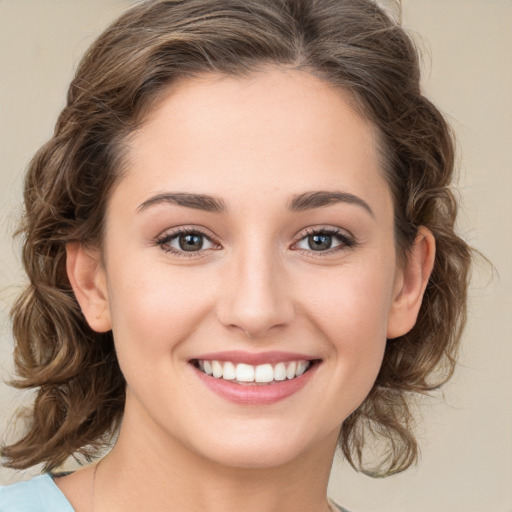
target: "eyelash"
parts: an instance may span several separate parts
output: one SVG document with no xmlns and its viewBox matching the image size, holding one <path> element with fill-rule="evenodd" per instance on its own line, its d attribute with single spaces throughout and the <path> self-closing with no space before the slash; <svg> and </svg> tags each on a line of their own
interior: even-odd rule
<svg viewBox="0 0 512 512">
<path fill-rule="evenodd" d="M 329 235 L 336 239 L 340 242 L 340 245 L 323 251 L 318 251 L 303 249 L 296 249 L 301 250 L 307 254 L 316 257 L 323 257 L 323 255 L 330 255 L 341 250 L 353 248 L 358 244 L 354 237 L 339 229 L 330 227 L 321 227 L 319 228 L 308 228 L 298 236 L 296 240 L 292 245 L 292 247 L 297 245 L 300 242 L 308 237 L 316 235 Z"/>
<path fill-rule="evenodd" d="M 205 254 L 205 250 L 193 251 L 183 251 L 177 250 L 167 245 L 173 240 L 180 236 L 189 234 L 194 235 L 200 235 L 212 243 L 216 250 L 220 245 L 213 240 L 212 237 L 204 232 L 199 228 L 181 228 L 171 232 L 168 232 L 157 238 L 156 243 L 164 251 L 180 257 L 199 257 Z"/>
<path fill-rule="evenodd" d="M 209 250 L 216 250 L 221 247 L 219 243 L 215 242 L 212 237 L 204 232 L 199 228 L 181 228 L 161 236 L 156 239 L 156 245 L 160 246 L 163 251 L 174 254 L 179 257 L 199 257 Z M 291 246 L 292 248 L 308 237 L 318 235 L 328 235 L 337 239 L 340 245 L 323 251 L 318 251 L 303 249 L 295 249 L 316 257 L 322 257 L 322 255 L 331 254 L 340 250 L 353 248 L 357 245 L 357 241 L 353 237 L 338 229 L 330 227 L 321 227 L 319 228 L 308 228 L 298 236 Z M 182 235 L 188 235 L 186 234 L 200 235 L 210 242 L 215 247 L 212 249 L 206 249 L 195 251 L 190 251 L 176 250 L 168 245 L 171 241 Z"/>
</svg>

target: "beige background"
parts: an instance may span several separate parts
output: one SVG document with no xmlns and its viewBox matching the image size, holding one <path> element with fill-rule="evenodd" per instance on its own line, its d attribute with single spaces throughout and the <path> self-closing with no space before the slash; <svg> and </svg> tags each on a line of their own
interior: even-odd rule
<svg viewBox="0 0 512 512">
<path fill-rule="evenodd" d="M 491 258 L 499 274 L 492 278 L 486 265 L 479 265 L 472 288 L 470 320 L 464 339 L 461 361 L 456 376 L 443 393 L 423 401 L 418 432 L 422 446 L 422 460 L 418 468 L 388 479 L 374 480 L 354 473 L 344 463 L 336 463 L 331 482 L 331 495 L 355 512 L 512 512 L 512 308 L 512 75 L 512 0 L 404 0 L 404 25 L 415 34 L 424 53 L 425 89 L 447 115 L 458 134 L 461 175 L 459 186 L 463 207 L 459 226 L 466 239 Z M 12 345 L 7 318 L 8 307 L 24 279 L 20 269 L 18 249 L 10 239 L 20 209 L 22 173 L 31 155 L 50 135 L 58 112 L 64 103 L 66 89 L 80 55 L 102 28 L 130 3 L 126 0 L 0 0 L 0 376 L 6 379 L 10 375 Z M 6 439 L 5 427 L 15 405 L 31 397 L 0 384 L 0 438 Z M 0 484 L 26 478 L 35 471 L 16 473 L 0 468 Z"/>
</svg>

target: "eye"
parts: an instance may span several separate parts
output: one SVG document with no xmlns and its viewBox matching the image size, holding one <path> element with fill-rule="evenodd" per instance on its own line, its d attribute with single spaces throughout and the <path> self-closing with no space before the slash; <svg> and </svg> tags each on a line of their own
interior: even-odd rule
<svg viewBox="0 0 512 512">
<path fill-rule="evenodd" d="M 318 252 L 329 252 L 330 250 L 341 249 L 344 247 L 351 247 L 355 245 L 355 241 L 350 237 L 341 231 L 334 229 L 324 229 L 312 230 L 295 244 L 293 248 L 309 251 Z"/>
<path fill-rule="evenodd" d="M 157 240 L 157 244 L 162 247 L 163 250 L 177 254 L 190 253 L 198 252 L 216 248 L 216 244 L 206 235 L 196 230 L 182 230 L 175 232 L 166 234 Z"/>
</svg>

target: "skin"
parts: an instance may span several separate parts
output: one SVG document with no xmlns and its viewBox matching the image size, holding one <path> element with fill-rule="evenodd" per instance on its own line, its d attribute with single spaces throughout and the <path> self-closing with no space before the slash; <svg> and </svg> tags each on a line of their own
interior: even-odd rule
<svg viewBox="0 0 512 512">
<path fill-rule="evenodd" d="M 405 268 L 398 267 L 394 238 L 392 196 L 380 168 L 374 128 L 351 108 L 347 96 L 304 71 L 269 67 L 243 79 L 208 74 L 173 87 L 139 131 L 128 140 L 127 172 L 110 196 L 103 247 L 98 252 L 73 243 L 68 246 L 68 275 L 90 327 L 98 331 L 113 330 L 119 362 L 127 381 L 126 411 L 118 442 L 99 467 L 94 490 L 95 511 L 126 512 L 150 508 L 154 511 L 327 511 L 326 488 L 340 425 L 365 399 L 379 371 L 387 339 L 404 334 L 413 327 L 434 259 L 434 238 L 422 227 Z M 198 377 L 189 360 L 201 354 L 226 350 L 299 352 L 321 361 L 306 385 L 297 393 L 272 405 L 240 405 L 214 394 Z M 93 468 L 86 468 L 56 482 L 78 512 L 92 511 Z M 203 249 L 186 258 L 157 241 L 183 227 L 206 233 Z M 342 192 L 357 197 L 369 207 L 345 200 L 296 212 L 288 209 L 292 197 L 314 191 Z M 153 199 L 167 193 L 207 194 L 223 201 L 225 212 L 211 212 Z M 311 251 L 307 235 L 327 228 L 353 240 L 353 246 L 333 237 L 333 249 Z"/>
</svg>

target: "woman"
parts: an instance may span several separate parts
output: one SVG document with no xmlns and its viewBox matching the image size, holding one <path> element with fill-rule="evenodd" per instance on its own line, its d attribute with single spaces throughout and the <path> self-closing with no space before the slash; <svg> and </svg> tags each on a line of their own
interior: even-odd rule
<svg viewBox="0 0 512 512">
<path fill-rule="evenodd" d="M 156 510 L 328 511 L 336 508 L 325 496 L 330 467 L 337 444 L 354 467 L 377 476 L 406 470 L 418 457 L 406 398 L 438 386 L 450 376 L 464 320 L 470 250 L 453 231 L 457 208 L 449 188 L 454 167 L 451 134 L 439 111 L 420 93 L 417 55 L 405 32 L 370 0 L 190 0 L 140 2 L 105 31 L 81 62 L 53 137 L 38 153 L 27 171 L 24 261 L 31 283 L 13 309 L 18 386 L 39 389 L 25 437 L 2 451 L 9 467 L 24 468 L 44 462 L 47 475 L 0 490 L 1 510 L 19 510 L 43 499 L 43 510 L 109 511 Z M 51 473 L 72 453 L 92 456 L 115 436 L 111 452 L 98 463 L 68 475 Z M 366 457 L 375 440 L 385 446 L 381 460 Z"/>
</svg>

